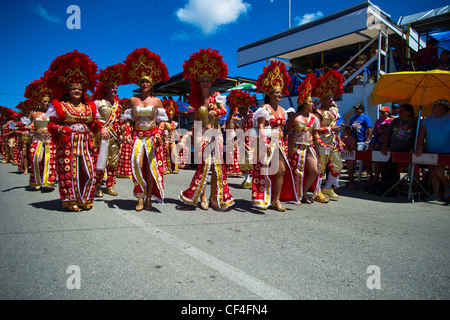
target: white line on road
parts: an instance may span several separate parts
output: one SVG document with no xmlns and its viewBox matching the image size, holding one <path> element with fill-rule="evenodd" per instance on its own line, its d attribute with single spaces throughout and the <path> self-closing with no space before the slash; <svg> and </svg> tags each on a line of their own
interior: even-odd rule
<svg viewBox="0 0 450 320">
<path fill-rule="evenodd" d="M 205 265 L 217 271 L 230 280 L 239 285 L 246 288 L 264 299 L 273 300 L 291 300 L 295 299 L 277 289 L 270 286 L 256 278 L 251 276 L 240 270 L 209 254 L 199 249 L 194 247 L 182 240 L 146 222 L 132 214 L 121 211 L 115 211 L 121 216 L 133 224 L 141 228 L 146 232 L 162 240 L 166 243 L 186 254 Z"/>
</svg>

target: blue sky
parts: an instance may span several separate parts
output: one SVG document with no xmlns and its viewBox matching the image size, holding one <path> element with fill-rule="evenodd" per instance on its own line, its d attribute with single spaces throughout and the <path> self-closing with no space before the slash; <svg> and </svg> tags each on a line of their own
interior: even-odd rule
<svg viewBox="0 0 450 320">
<path fill-rule="evenodd" d="M 112 0 L 106 1 L 62 0 L 34 1 L 9 1 L 2 4 L 0 16 L 0 33 L 2 44 L 0 52 L 0 105 L 12 108 L 25 99 L 23 95 L 26 86 L 32 81 L 41 77 L 55 57 L 75 49 L 89 55 L 100 69 L 123 61 L 130 52 L 137 48 L 146 47 L 158 54 L 166 65 L 171 76 L 182 72 L 182 65 L 189 56 L 201 48 L 217 48 L 229 67 L 229 76 L 238 76 L 256 79 L 262 71 L 265 62 L 237 68 L 237 49 L 242 46 L 288 29 L 289 23 L 288 0 L 204 0 L 134 0 L 122 1 Z M 363 0 L 321 1 L 309 1 L 291 0 L 291 20 L 292 26 L 335 13 L 363 2 Z M 448 5 L 447 1 L 411 1 L 373 0 L 372 2 L 391 16 L 396 23 L 400 17 Z M 76 5 L 80 10 L 80 29 L 68 29 L 67 22 L 74 13 L 67 10 L 70 5 Z M 119 87 L 120 98 L 131 96 L 134 85 Z"/>
</svg>

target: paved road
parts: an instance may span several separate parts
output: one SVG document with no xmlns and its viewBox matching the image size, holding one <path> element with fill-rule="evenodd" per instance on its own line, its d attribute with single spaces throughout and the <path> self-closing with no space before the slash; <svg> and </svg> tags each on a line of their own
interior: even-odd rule
<svg viewBox="0 0 450 320">
<path fill-rule="evenodd" d="M 235 208 L 227 212 L 206 211 L 183 206 L 177 198 L 179 191 L 187 187 L 193 174 L 192 169 L 165 176 L 166 204 L 155 204 L 153 211 L 135 212 L 131 179 L 118 179 L 117 190 L 120 196 L 96 199 L 93 210 L 74 213 L 62 211 L 58 192 L 46 193 L 26 191 L 29 177 L 18 174 L 17 169 L 9 164 L 0 164 L 0 299 L 70 299 L 230 300 L 367 299 L 449 299 L 450 209 L 440 203 L 410 202 L 403 198 L 383 198 L 369 195 L 360 190 L 350 191 L 340 188 L 341 199 L 326 204 L 288 205 L 285 213 L 268 210 L 264 212 L 252 209 L 250 205 L 250 191 L 238 189 L 242 178 L 229 178 L 231 191 L 237 200 Z"/>
</svg>

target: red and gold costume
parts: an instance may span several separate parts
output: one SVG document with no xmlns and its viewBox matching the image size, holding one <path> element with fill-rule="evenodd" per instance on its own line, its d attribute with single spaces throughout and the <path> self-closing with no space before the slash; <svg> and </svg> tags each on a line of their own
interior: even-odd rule
<svg viewBox="0 0 450 320">
<path fill-rule="evenodd" d="M 46 114 L 51 119 L 47 127 L 53 138 L 56 145 L 56 164 L 58 176 L 59 190 L 63 208 L 67 208 L 71 211 L 78 211 L 80 205 L 84 209 L 92 209 L 95 187 L 95 164 L 93 154 L 93 143 L 91 135 L 97 133 L 103 125 L 98 120 L 98 115 L 96 105 L 88 99 L 87 90 L 94 92 L 97 84 L 97 65 L 86 55 L 75 50 L 58 57 L 51 63 L 48 72 L 48 80 L 47 84 L 52 92 L 54 99 Z M 79 110 L 69 101 L 64 101 L 69 91 L 74 87 L 82 89 L 83 99 L 80 105 L 85 110 Z"/>
<path fill-rule="evenodd" d="M 121 63 L 100 70 L 99 74 L 100 82 L 92 98 L 96 106 L 99 116 L 98 120 L 102 123 L 103 127 L 109 133 L 109 140 L 102 140 L 99 132 L 94 139 L 96 147 L 98 151 L 96 159 L 96 196 L 102 197 L 101 185 L 106 169 L 107 175 L 107 193 L 111 195 L 117 195 L 117 193 L 113 188 L 116 183 L 117 170 L 119 164 L 120 144 L 119 119 L 121 112 L 121 106 L 119 98 L 117 96 L 113 98 L 113 105 L 109 101 L 105 99 L 105 88 L 113 85 L 118 86 L 121 84 L 122 72 L 124 65 Z"/>
<path fill-rule="evenodd" d="M 259 140 L 257 145 L 258 149 L 256 162 L 254 161 L 253 177 L 252 182 L 252 203 L 254 207 L 264 209 L 268 208 L 272 204 L 273 184 L 273 180 L 278 170 L 278 161 L 272 161 L 273 156 L 277 153 L 284 158 L 286 164 L 286 168 L 279 200 L 283 203 L 297 203 L 298 199 L 294 181 L 287 157 L 286 151 L 287 147 L 283 139 L 283 132 L 286 122 L 287 116 L 286 111 L 280 116 L 273 113 L 268 104 L 265 104 L 255 111 L 253 118 L 253 128 Z M 276 62 L 272 62 L 269 66 L 264 68 L 264 72 L 260 76 L 256 82 L 257 92 L 261 92 L 268 94 L 280 88 L 283 95 L 287 95 L 290 78 L 283 63 Z M 259 130 L 258 125 L 258 119 L 264 118 L 264 130 Z"/>
<path fill-rule="evenodd" d="M 244 148 L 244 155 L 243 159 L 240 158 L 239 166 L 240 172 L 244 173 L 244 182 L 239 186 L 242 188 L 252 188 L 251 175 L 253 168 L 252 162 L 254 150 L 250 143 L 249 130 L 253 128 L 253 113 L 249 112 L 250 106 L 256 103 L 253 97 L 243 91 L 233 90 L 229 94 L 228 98 L 230 102 L 230 108 L 239 109 L 240 113 L 242 109 L 247 114 L 243 115 L 239 114 L 241 118 L 238 128 L 240 129 L 244 136 L 242 141 L 242 137 L 238 137 L 236 152 L 238 157 L 241 154 L 240 149 Z M 239 145 L 243 143 L 243 146 Z"/>
<path fill-rule="evenodd" d="M 126 142 L 122 142 L 120 146 L 119 162 L 117 172 L 117 178 L 132 178 L 131 162 L 132 146 Z M 125 133 L 126 119 L 123 115 L 125 107 L 127 109 L 129 98 L 123 98 L 120 100 L 120 104 L 122 107 L 122 113 L 119 119 L 120 133 L 122 138 L 121 142 Z"/>
<path fill-rule="evenodd" d="M 17 137 L 17 157 L 18 171 L 25 172 L 22 174 L 28 174 L 29 166 L 29 148 L 31 141 L 31 131 L 33 130 L 33 126 L 29 118 L 25 116 L 30 112 L 33 107 L 33 103 L 31 99 L 28 99 L 24 101 L 19 103 L 16 108 L 22 111 L 19 116 L 20 120 L 15 123 L 15 130 Z"/>
<path fill-rule="evenodd" d="M 286 132 L 289 137 L 288 157 L 290 163 L 299 200 L 302 200 L 304 193 L 304 184 L 306 175 L 308 174 L 306 164 L 306 158 L 309 151 L 317 162 L 317 155 L 314 146 L 314 142 L 313 133 L 319 129 L 320 124 L 320 120 L 314 113 L 310 113 L 305 123 L 302 121 L 300 115 L 293 119 L 292 132 Z M 299 94 L 297 102 L 298 106 L 301 106 L 312 101 L 311 95 L 314 88 L 315 79 L 314 75 L 310 74 L 303 80 L 298 89 Z M 315 188 L 313 185 L 313 192 Z"/>
<path fill-rule="evenodd" d="M 229 111 L 228 116 L 225 123 L 226 134 L 227 138 L 226 145 L 226 154 L 227 172 L 227 176 L 241 176 L 242 174 L 240 166 L 240 155 L 239 150 L 237 145 L 236 134 L 236 129 L 239 127 L 235 119 L 234 119 L 237 115 L 236 95 L 239 95 L 238 90 L 234 90 L 230 92 L 228 97 L 229 105 Z"/>
<path fill-rule="evenodd" d="M 47 127 L 51 119 L 45 115 L 47 108 L 41 109 L 43 101 L 51 102 L 52 94 L 47 85 L 47 79 L 42 76 L 39 80 L 35 80 L 26 87 L 25 92 L 25 97 L 34 100 L 38 107 L 29 114 L 34 127 L 33 135 L 31 139 L 30 154 L 30 175 L 29 186 L 43 190 L 46 188 L 53 188 L 56 181 L 56 169 L 55 165 L 56 153 L 56 147 L 50 133 L 48 132 Z"/>
<path fill-rule="evenodd" d="M 159 125 L 168 119 L 164 109 L 154 105 L 144 106 L 135 105 L 126 110 L 125 117 L 133 123 L 133 129 L 128 125 L 125 129 L 125 134 L 130 135 L 132 129 L 133 140 L 131 165 L 134 188 L 133 193 L 136 198 L 142 199 L 150 194 L 160 202 L 164 201 L 164 153 L 162 137 L 163 131 Z M 166 67 L 158 55 L 145 48 L 135 50 L 129 54 L 124 62 L 125 66 L 122 75 L 123 84 L 134 84 L 139 85 L 142 79 L 148 80 L 153 85 L 159 82 L 167 82 L 170 78 Z M 148 169 L 151 173 L 153 181 L 153 186 L 152 190 L 147 190 L 147 176 Z M 142 167 L 140 163 L 141 155 L 144 155 Z"/>
<path fill-rule="evenodd" d="M 217 182 L 215 186 L 215 193 L 212 192 L 210 198 L 211 206 L 216 209 L 221 210 L 228 208 L 234 204 L 234 199 L 231 194 L 228 186 L 226 166 L 223 160 L 223 137 L 219 127 L 219 119 L 227 114 L 223 104 L 226 100 L 217 92 L 210 94 L 208 103 L 205 106 L 205 101 L 201 101 L 202 94 L 199 84 L 202 79 L 206 77 L 210 79 L 211 84 L 218 78 L 225 78 L 228 73 L 228 69 L 217 50 L 203 49 L 191 55 L 189 60 L 185 61 L 183 68 L 183 75 L 185 79 L 190 79 L 191 85 L 191 90 L 189 96 L 190 105 L 195 109 L 194 118 L 198 124 L 194 126 L 194 132 L 193 136 L 196 155 L 194 156 L 194 160 L 198 161 L 197 168 L 190 184 L 189 188 L 181 192 L 179 196 L 180 200 L 189 205 L 196 205 L 200 200 L 202 208 L 207 209 L 207 207 L 200 198 L 204 196 L 207 180 L 208 171 L 212 168 L 214 172 Z M 197 132 L 199 121 L 201 121 L 201 132 Z"/>
<path fill-rule="evenodd" d="M 6 107 L 2 107 L 2 114 L 7 121 L 2 127 L 2 132 L 3 148 L 4 152 L 3 156 L 4 158 L 3 163 L 12 163 L 14 158 L 15 139 L 14 136 L 14 123 L 13 118 L 15 118 L 17 114 L 16 112 Z"/>
<path fill-rule="evenodd" d="M 165 152 L 164 157 L 164 173 L 175 173 L 179 172 L 178 163 L 178 154 L 174 151 L 178 150 L 176 148 L 175 136 L 177 135 L 176 130 L 178 123 L 172 120 L 177 115 L 178 109 L 178 104 L 174 101 L 169 99 L 163 101 L 163 105 L 165 109 L 168 116 L 168 120 L 165 124 L 164 135 L 164 148 Z"/>
<path fill-rule="evenodd" d="M 331 126 L 335 126 L 339 116 L 339 111 L 337 107 L 332 106 L 328 108 L 322 106 L 317 109 L 317 113 L 321 119 L 319 134 L 324 144 L 316 144 L 316 150 L 318 155 L 319 173 L 315 195 L 315 200 L 320 201 L 325 196 L 334 198 L 338 197 L 331 188 L 332 183 L 337 186 L 338 178 L 343 165 L 340 155 L 338 136 L 331 130 Z M 342 86 L 343 82 L 342 75 L 335 70 L 331 70 L 322 77 L 317 79 L 313 95 L 322 99 L 332 96 L 339 96 L 343 93 Z M 327 166 L 330 166 L 330 173 L 328 177 L 326 189 L 321 190 L 321 185 Z"/>
</svg>

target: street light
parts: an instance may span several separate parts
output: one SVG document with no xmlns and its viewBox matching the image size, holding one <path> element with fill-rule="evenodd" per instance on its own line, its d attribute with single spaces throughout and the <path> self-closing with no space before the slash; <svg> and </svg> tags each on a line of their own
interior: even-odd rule
<svg viewBox="0 0 450 320">
<path fill-rule="evenodd" d="M 289 0 L 289 30 L 291 27 L 291 0 Z M 270 0 L 270 3 L 273 3 L 274 1 L 275 0 Z"/>
</svg>

